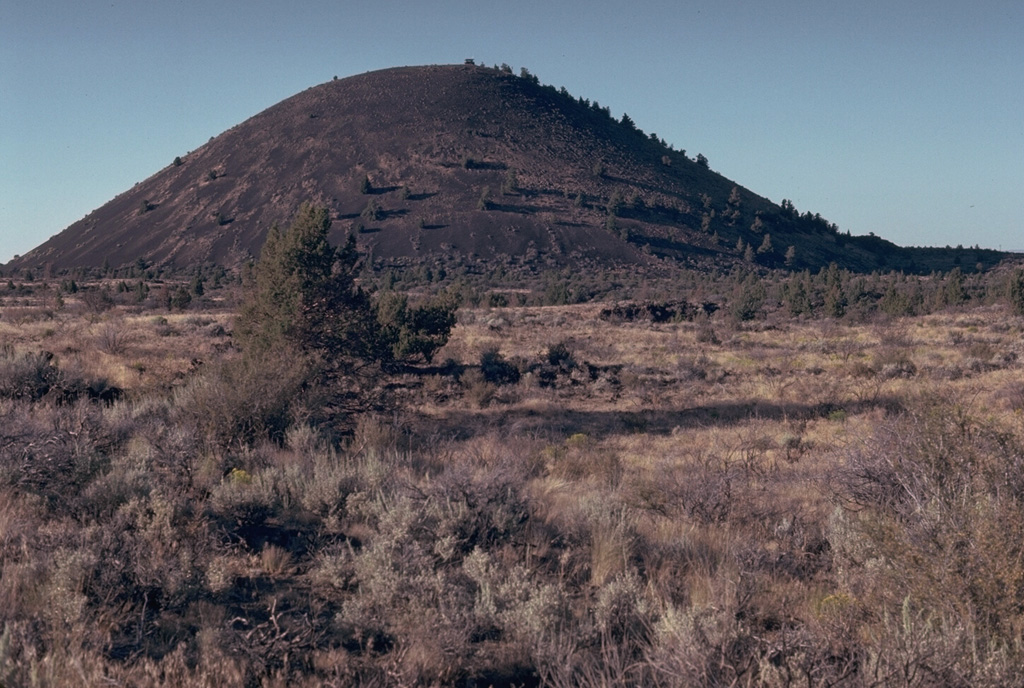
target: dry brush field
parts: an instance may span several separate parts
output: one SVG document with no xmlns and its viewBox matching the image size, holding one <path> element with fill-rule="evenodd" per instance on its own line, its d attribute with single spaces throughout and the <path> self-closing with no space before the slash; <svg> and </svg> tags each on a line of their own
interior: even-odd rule
<svg viewBox="0 0 1024 688">
<path fill-rule="evenodd" d="M 383 409 L 329 427 L 318 422 L 316 396 L 285 407 L 281 399 L 302 397 L 285 355 L 252 370 L 230 370 L 234 305 L 230 295 L 181 313 L 123 304 L 96 310 L 70 296 L 62 308 L 7 296 L 0 316 L 0 686 L 554 685 L 659 686 L 1019 686 L 1024 645 L 1024 320 L 1001 305 L 954 308 L 923 316 L 852 321 L 780 316 L 737 324 L 721 313 L 687 322 L 618 321 L 601 316 L 602 305 L 462 309 L 450 340 L 430 365 L 394 374 Z"/>
</svg>

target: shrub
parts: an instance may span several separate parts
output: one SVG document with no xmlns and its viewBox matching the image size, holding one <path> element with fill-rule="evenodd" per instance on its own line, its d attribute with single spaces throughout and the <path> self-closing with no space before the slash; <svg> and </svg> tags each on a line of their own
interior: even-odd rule
<svg viewBox="0 0 1024 688">
<path fill-rule="evenodd" d="M 114 306 L 114 302 L 108 286 L 102 288 L 97 288 L 87 289 L 81 292 L 81 297 L 82 301 L 89 310 L 95 313 L 105 312 Z"/>
<path fill-rule="evenodd" d="M 221 363 L 205 367 L 202 373 L 191 378 L 175 391 L 174 401 L 180 418 L 196 428 L 209 448 L 220 451 L 250 445 L 260 440 L 270 439 L 281 442 L 287 429 L 300 411 L 301 402 L 300 393 L 310 382 L 311 370 L 302 362 L 282 351 L 256 351 Z"/>
<path fill-rule="evenodd" d="M 475 369 L 465 370 L 461 377 L 460 381 L 465 390 L 466 398 L 479 408 L 483 408 L 489 405 L 496 395 L 496 386 L 486 380 L 480 370 Z"/>
<path fill-rule="evenodd" d="M 53 509 L 69 508 L 79 491 L 109 464 L 109 456 L 100 447 L 109 446 L 114 438 L 108 436 L 100 408 L 84 400 L 73 404 L 58 406 L 31 406 L 23 404 L 0 405 L 0 456 L 0 480 L 5 485 L 42 497 Z"/>
<path fill-rule="evenodd" d="M 9 345 L 0 349 L 0 398 L 36 400 L 43 397 L 60 381 L 60 370 L 51 364 L 52 354 L 45 353 L 17 355 Z"/>
<path fill-rule="evenodd" d="M 851 449 L 836 475 L 837 495 L 853 510 L 839 510 L 832 517 L 830 537 L 843 590 L 872 608 L 886 611 L 873 662 L 889 666 L 930 663 L 928 647 L 934 643 L 946 647 L 944 661 L 958 684 L 970 685 L 999 653 L 1009 652 L 1019 660 L 1019 621 L 1024 595 L 1024 450 L 1008 435 L 967 415 L 960 407 L 929 402 L 882 425 L 866 443 Z M 904 649 L 912 655 L 899 660 L 899 644 L 926 630 L 932 641 Z M 902 617 L 905 622 L 894 627 L 887 622 Z"/>
<path fill-rule="evenodd" d="M 35 401 L 47 399 L 59 405 L 70 404 L 83 397 L 111 402 L 120 396 L 120 391 L 103 378 L 88 380 L 75 373 L 65 371 L 56 365 L 50 352 L 16 354 L 12 347 L 1 347 L 0 352 L 0 399 Z"/>
<path fill-rule="evenodd" d="M 548 347 L 545 354 L 545 358 L 548 364 L 567 371 L 576 367 L 576 362 L 572 352 L 567 342 L 561 341 Z"/>
<path fill-rule="evenodd" d="M 586 434 L 578 433 L 567 438 L 563 445 L 553 445 L 546 448 L 543 453 L 548 474 L 561 479 L 577 481 L 589 479 L 612 486 L 618 483 L 622 473 L 622 466 L 617 452 L 598 447 Z"/>
<path fill-rule="evenodd" d="M 505 359 L 498 350 L 492 348 L 484 351 L 480 358 L 480 370 L 485 381 L 497 385 L 515 384 L 520 378 L 520 373 L 517 367 Z"/>
<path fill-rule="evenodd" d="M 107 321 L 100 328 L 97 338 L 97 345 L 100 350 L 111 355 L 118 355 L 124 353 L 131 338 L 130 332 L 128 331 L 124 322 L 114 321 Z"/>
<path fill-rule="evenodd" d="M 390 349 L 390 356 L 395 360 L 401 361 L 421 357 L 429 364 L 435 353 L 447 343 L 450 332 L 456 321 L 457 302 L 454 294 L 447 294 L 411 307 L 406 296 L 392 292 L 386 292 L 380 296 L 375 307 L 382 343 Z"/>
</svg>

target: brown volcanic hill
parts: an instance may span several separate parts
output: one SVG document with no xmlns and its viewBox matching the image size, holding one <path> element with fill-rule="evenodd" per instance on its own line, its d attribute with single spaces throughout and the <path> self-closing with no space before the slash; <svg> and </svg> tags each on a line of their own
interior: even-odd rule
<svg viewBox="0 0 1024 688">
<path fill-rule="evenodd" d="M 781 266 L 787 246 L 795 246 L 799 266 L 814 267 L 833 261 L 853 269 L 952 265 L 950 255 L 931 260 L 874 237 L 848 237 L 820 218 L 770 203 L 627 123 L 613 120 L 606 109 L 540 84 L 534 77 L 473 65 L 394 68 L 331 81 L 295 95 L 227 131 L 117 197 L 29 253 L 8 264 L 7 268 L 120 266 L 141 259 L 153 264 L 183 267 L 211 262 L 233 267 L 257 255 L 270 226 L 287 221 L 304 200 L 330 207 L 337 242 L 352 230 L 375 260 L 406 262 L 440 256 L 503 260 L 538 266 L 666 265 L 728 265 L 743 258 L 736 241 L 759 247 L 769 233 L 774 249 L 757 254 L 758 263 Z"/>
</svg>

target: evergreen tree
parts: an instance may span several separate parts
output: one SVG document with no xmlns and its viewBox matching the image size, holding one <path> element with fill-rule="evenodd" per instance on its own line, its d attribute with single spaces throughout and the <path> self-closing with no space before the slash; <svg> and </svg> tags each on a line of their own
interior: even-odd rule
<svg viewBox="0 0 1024 688">
<path fill-rule="evenodd" d="M 444 345 L 455 322 L 456 302 L 454 298 L 437 299 L 411 308 L 403 295 L 384 295 L 375 308 L 369 295 L 355 283 L 361 267 L 353 235 L 340 250 L 330 244 L 327 237 L 331 223 L 327 210 L 307 203 L 303 205 L 289 229 L 283 232 L 275 226 L 271 230 L 251 277 L 249 292 L 236 323 L 236 333 L 244 349 L 255 351 L 275 349 L 292 352 L 301 356 L 316 369 L 335 377 L 368 363 L 384 363 L 421 356 L 429 362 L 437 349 Z"/>
<path fill-rule="evenodd" d="M 1007 289 L 1007 297 L 1011 308 L 1016 315 L 1024 315 L 1024 269 L 1017 268 L 1011 273 Z"/>
<path fill-rule="evenodd" d="M 711 231 L 712 222 L 714 211 L 709 212 L 711 213 L 706 212 L 702 214 L 701 223 L 701 228 L 702 232 L 706 233 L 710 233 Z M 716 235 L 716 242 L 717 240 L 717 233 Z"/>
<path fill-rule="evenodd" d="M 939 297 L 939 306 L 955 306 L 960 305 L 966 301 L 968 297 L 964 283 L 963 273 L 959 268 L 955 268 L 946 275 Z"/>
<path fill-rule="evenodd" d="M 492 206 L 490 198 L 490 188 L 484 185 L 477 203 L 477 210 L 489 210 Z"/>
<path fill-rule="evenodd" d="M 353 236 L 339 251 L 327 239 L 331 221 L 326 209 L 305 202 L 287 231 L 272 227 L 256 264 L 248 295 L 238 317 L 235 333 L 245 349 L 288 348 L 302 354 L 336 361 L 377 360 L 380 351 L 374 314 L 369 297 L 355 282 L 360 266 Z"/>
<path fill-rule="evenodd" d="M 913 315 L 914 312 L 912 299 L 905 290 L 894 284 L 890 284 L 883 295 L 880 303 L 880 307 L 883 312 L 894 317 Z"/>
<path fill-rule="evenodd" d="M 741 204 L 741 198 L 738 186 L 733 186 L 731 190 L 730 194 L 727 200 L 727 204 L 730 209 L 738 209 Z"/>
<path fill-rule="evenodd" d="M 765 287 L 759 275 L 752 271 L 741 279 L 737 276 L 730 304 L 730 312 L 737 321 L 746 321 L 754 319 L 759 313 L 765 302 L 767 295 Z"/>
<path fill-rule="evenodd" d="M 803 274 L 794 276 L 785 286 L 783 292 L 784 300 L 788 309 L 792 315 L 810 314 L 813 310 L 808 289 L 809 274 Z"/>
<path fill-rule="evenodd" d="M 368 222 L 378 222 L 383 220 L 385 216 L 384 212 L 376 201 L 371 199 L 361 213 L 361 217 Z"/>
<path fill-rule="evenodd" d="M 795 266 L 797 255 L 795 246 L 791 245 L 787 248 L 785 253 L 784 260 L 786 266 L 791 268 Z"/>
<path fill-rule="evenodd" d="M 140 280 L 136 285 L 133 291 L 135 302 L 142 303 L 148 297 L 149 289 L 147 285 Z"/>
<path fill-rule="evenodd" d="M 624 203 L 622 195 L 617 189 L 611 196 L 606 206 L 606 208 L 608 215 L 614 217 L 618 215 Z"/>
<path fill-rule="evenodd" d="M 501 188 L 502 195 L 513 195 L 518 193 L 518 178 L 514 168 L 509 168 L 506 174 L 506 176 Z"/>
<path fill-rule="evenodd" d="M 830 317 L 839 319 L 846 314 L 847 300 L 841 285 L 837 283 L 828 287 L 825 296 L 824 306 L 826 314 Z"/>
<path fill-rule="evenodd" d="M 185 310 L 191 303 L 192 297 L 188 290 L 183 286 L 179 286 L 169 298 L 168 305 L 168 309 Z"/>
</svg>

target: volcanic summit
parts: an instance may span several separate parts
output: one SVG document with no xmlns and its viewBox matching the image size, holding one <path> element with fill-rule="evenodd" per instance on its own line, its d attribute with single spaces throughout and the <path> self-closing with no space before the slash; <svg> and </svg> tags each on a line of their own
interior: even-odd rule
<svg viewBox="0 0 1024 688">
<path fill-rule="evenodd" d="M 691 156 L 640 130 L 627 116 L 614 120 L 608 108 L 542 84 L 528 72 L 466 64 L 395 68 L 329 81 L 282 101 L 183 155 L 7 267 L 114 267 L 138 261 L 178 268 L 211 263 L 232 267 L 256 257 L 271 225 L 285 224 L 304 200 L 329 207 L 334 241 L 353 233 L 372 260 L 407 263 L 439 257 L 502 261 L 543 267 L 677 264 L 694 267 L 724 266 L 743 260 L 742 245 L 761 248 L 755 259 L 764 266 L 782 265 L 789 245 L 801 266 L 812 267 L 834 262 L 853 269 L 897 267 L 907 251 L 875 237 L 849 237 L 818 216 L 801 215 L 789 204 L 776 205 L 711 170 L 704 156 Z"/>
</svg>

